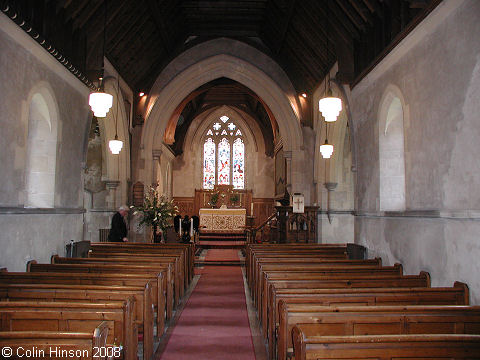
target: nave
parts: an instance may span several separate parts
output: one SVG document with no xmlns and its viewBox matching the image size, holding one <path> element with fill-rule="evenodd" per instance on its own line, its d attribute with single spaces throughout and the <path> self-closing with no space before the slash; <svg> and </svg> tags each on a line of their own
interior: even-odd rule
<svg viewBox="0 0 480 360">
<path fill-rule="evenodd" d="M 198 280 L 183 309 L 176 324 L 172 330 L 167 332 L 165 343 L 161 345 L 155 356 L 155 360 L 182 359 L 188 360 L 205 359 L 236 359 L 241 360 L 260 359 L 255 353 L 252 340 L 252 335 L 249 324 L 242 271 L 239 265 L 221 266 L 207 265 L 195 271 Z M 206 262 L 224 262 L 239 260 L 239 250 L 231 249 L 207 249 L 202 252 Z"/>
<path fill-rule="evenodd" d="M 0 333 L 0 346 L 14 352 L 13 360 L 24 357 L 26 351 L 35 352 L 33 359 L 53 358 L 44 355 L 52 347 L 66 352 L 54 359 L 73 358 L 103 360 L 119 358 L 131 360 L 172 359 L 323 359 L 480 359 L 480 306 L 470 306 L 469 285 L 457 281 L 450 287 L 432 287 L 429 273 L 422 271 L 417 275 L 404 274 L 402 265 L 384 266 L 380 258 L 364 259 L 363 253 L 350 244 L 247 244 L 244 252 L 233 249 L 211 249 L 201 252 L 199 260 L 203 267 L 194 267 L 194 244 L 93 243 L 87 258 L 52 257 L 51 264 L 29 263 L 26 272 L 0 271 L 0 311 L 2 318 Z M 107 349 L 108 353 L 93 355 L 97 348 Z"/>
</svg>

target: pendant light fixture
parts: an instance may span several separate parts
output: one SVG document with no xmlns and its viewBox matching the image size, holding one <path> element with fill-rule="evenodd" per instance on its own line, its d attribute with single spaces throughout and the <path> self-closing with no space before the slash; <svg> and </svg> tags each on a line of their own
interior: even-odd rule
<svg viewBox="0 0 480 360">
<path fill-rule="evenodd" d="M 335 122 L 342 109 L 342 103 L 340 98 L 334 97 L 330 85 L 330 72 L 328 69 L 327 74 L 325 81 L 325 97 L 319 100 L 319 109 L 324 117 L 326 122 Z M 327 32 L 326 39 L 326 49 L 327 65 L 328 67 L 329 51 L 329 28 L 327 22 L 328 17 L 329 19 L 329 14 L 328 2 L 327 5 L 327 13 L 325 23 Z M 328 81 L 326 80 L 328 76 Z M 328 89 L 326 88 L 328 84 Z"/>
<path fill-rule="evenodd" d="M 116 91 L 117 95 L 116 114 L 114 112 L 115 132 L 115 136 L 114 140 L 110 140 L 109 143 L 109 147 L 111 152 L 116 155 L 119 154 L 123 146 L 123 142 L 122 141 L 118 139 L 117 128 L 117 121 L 119 109 L 119 105 L 120 99 L 119 95 L 120 93 L 119 83 L 119 79 L 117 76 L 117 87 Z"/>
<path fill-rule="evenodd" d="M 334 146 L 328 143 L 328 123 L 326 123 L 326 136 L 325 143 L 320 146 L 320 151 L 324 159 L 329 159 L 332 155 L 334 150 Z"/>
<path fill-rule="evenodd" d="M 93 112 L 96 117 L 105 117 L 109 110 L 112 106 L 113 102 L 113 96 L 109 94 L 104 92 L 104 61 L 105 53 L 106 33 L 107 11 L 107 0 L 104 0 L 104 18 L 103 41 L 101 75 L 99 78 L 100 83 L 97 91 L 90 94 L 89 99 L 89 104 Z"/>
</svg>

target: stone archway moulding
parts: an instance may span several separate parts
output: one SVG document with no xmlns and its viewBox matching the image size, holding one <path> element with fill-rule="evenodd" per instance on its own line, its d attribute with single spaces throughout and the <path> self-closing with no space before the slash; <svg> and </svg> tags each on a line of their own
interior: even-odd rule
<svg viewBox="0 0 480 360">
<path fill-rule="evenodd" d="M 213 56 L 198 62 L 185 69 L 166 85 L 158 96 L 147 117 L 142 134 L 141 146 L 144 152 L 143 156 L 146 161 L 145 176 L 151 173 L 149 168 L 152 151 L 161 145 L 156 143 L 161 139 L 171 115 L 181 101 L 199 86 L 221 77 L 229 78 L 238 82 L 249 88 L 262 98 L 275 116 L 283 142 L 285 151 L 294 153 L 303 153 L 303 136 L 299 119 L 284 91 L 267 75 L 261 70 L 250 63 L 233 56 L 223 54 Z M 295 172 L 299 171 L 293 161 L 291 170 Z M 303 184 L 298 187 L 294 186 L 297 190 L 302 191 Z"/>
</svg>

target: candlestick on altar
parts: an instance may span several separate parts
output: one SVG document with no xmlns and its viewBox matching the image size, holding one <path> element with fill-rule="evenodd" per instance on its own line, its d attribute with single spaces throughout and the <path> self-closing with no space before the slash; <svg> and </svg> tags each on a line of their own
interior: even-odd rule
<svg viewBox="0 0 480 360">
<path fill-rule="evenodd" d="M 253 202 L 251 202 L 251 211 L 250 215 L 253 216 L 253 208 L 254 210 Z"/>
<path fill-rule="evenodd" d="M 179 221 L 178 234 L 180 237 L 182 234 L 182 219 L 180 216 L 178 220 Z"/>
<path fill-rule="evenodd" d="M 193 218 L 190 218 L 190 237 L 193 237 Z"/>
</svg>

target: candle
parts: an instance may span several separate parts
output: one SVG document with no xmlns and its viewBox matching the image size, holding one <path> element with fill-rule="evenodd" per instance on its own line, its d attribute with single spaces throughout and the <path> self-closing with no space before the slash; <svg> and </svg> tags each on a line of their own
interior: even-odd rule
<svg viewBox="0 0 480 360">
<path fill-rule="evenodd" d="M 190 237 L 193 237 L 193 218 L 190 218 Z"/>
<path fill-rule="evenodd" d="M 179 225 L 178 230 L 179 228 L 178 233 L 180 237 L 182 233 L 182 219 L 180 216 L 178 220 L 179 221 Z"/>
<path fill-rule="evenodd" d="M 253 216 L 253 211 L 254 207 L 253 202 L 251 202 L 251 216 Z"/>
</svg>

